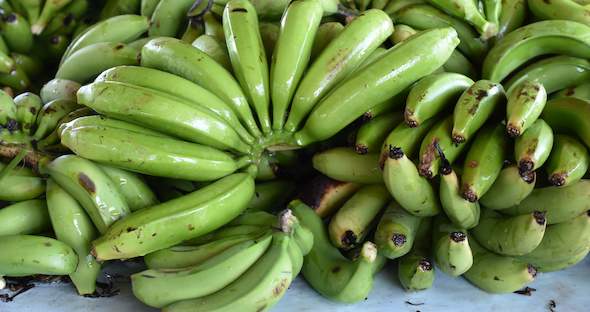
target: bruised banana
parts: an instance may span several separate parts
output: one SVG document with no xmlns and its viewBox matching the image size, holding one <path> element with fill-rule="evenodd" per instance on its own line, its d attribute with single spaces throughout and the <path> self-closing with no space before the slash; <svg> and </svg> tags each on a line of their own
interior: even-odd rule
<svg viewBox="0 0 590 312">
<path fill-rule="evenodd" d="M 579 84 L 579 85 L 571 87 L 569 87 L 553 94 L 551 97 L 553 99 L 561 97 L 573 97 L 588 101 L 590 101 L 590 81 L 588 82 Z"/>
<path fill-rule="evenodd" d="M 343 147 L 338 147 L 321 152 L 314 155 L 312 160 L 314 168 L 323 174 L 331 178 L 336 180 L 357 183 L 370 184 L 379 183 L 383 180 L 379 167 L 377 154 L 360 155 L 356 153 L 352 149 Z"/>
<path fill-rule="evenodd" d="M 319 175 L 310 182 L 301 192 L 298 197 L 300 200 L 314 210 L 316 214 L 323 218 L 331 215 L 339 208 L 351 197 L 352 197 L 361 186 L 360 184 L 349 182 L 343 182 L 331 179 L 323 175 Z"/>
<path fill-rule="evenodd" d="M 467 144 L 454 144 L 451 136 L 453 128 L 453 116 L 451 115 L 437 122 L 429 131 L 422 141 L 420 148 L 418 168 L 420 175 L 428 179 L 434 178 L 439 172 L 442 162 L 445 161 L 451 164 L 456 160 L 465 148 Z"/>
<path fill-rule="evenodd" d="M 32 132 L 37 120 L 37 116 L 42 107 L 42 101 L 40 97 L 33 93 L 27 92 L 19 95 L 14 98 L 14 103 L 16 107 L 16 119 L 20 125 L 22 131 L 28 134 L 32 135 Z"/>
<path fill-rule="evenodd" d="M 566 186 L 574 183 L 580 180 L 587 172 L 590 162 L 590 156 L 586 147 L 575 138 L 565 135 L 556 135 L 554 145 L 552 149 L 545 169 L 548 175 L 549 182 L 555 186 Z"/>
</svg>

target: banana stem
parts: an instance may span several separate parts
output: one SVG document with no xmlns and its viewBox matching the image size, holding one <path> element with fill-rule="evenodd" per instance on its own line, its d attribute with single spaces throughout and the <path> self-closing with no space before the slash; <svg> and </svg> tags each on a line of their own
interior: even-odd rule
<svg viewBox="0 0 590 312">
<path fill-rule="evenodd" d="M 5 144 L 4 142 L 0 142 L 0 158 L 12 160 L 16 158 L 19 154 L 23 153 L 24 155 L 23 161 L 26 166 L 38 172 L 38 169 L 40 161 L 45 158 L 53 158 L 53 157 L 31 149 L 21 145 L 15 145 Z"/>
</svg>

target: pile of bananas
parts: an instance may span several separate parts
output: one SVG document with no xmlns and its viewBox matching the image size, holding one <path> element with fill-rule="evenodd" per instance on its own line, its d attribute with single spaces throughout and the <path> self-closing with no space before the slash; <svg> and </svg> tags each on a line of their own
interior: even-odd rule
<svg viewBox="0 0 590 312">
<path fill-rule="evenodd" d="M 462 276 L 486 292 L 503 293 L 521 290 L 539 273 L 561 270 L 582 261 L 590 250 L 590 153 L 590 7 L 581 0 L 524 1 L 470 0 L 283 0 L 109 0 L 91 5 L 88 0 L 0 1 L 3 12 L 0 83 L 12 89 L 0 94 L 0 251 L 0 282 L 0 289 L 14 277 L 37 275 L 68 275 L 80 295 L 97 295 L 96 281 L 105 262 L 142 258 L 148 268 L 130 276 L 134 295 L 146 305 L 169 311 L 265 311 L 278 302 L 299 272 L 313 289 L 331 300 L 352 303 L 369 297 L 375 276 L 391 258 L 397 261 L 400 284 L 410 292 L 432 287 L 435 267 L 454 277 Z M 28 76 L 45 82 L 38 95 L 31 92 Z"/>
</svg>

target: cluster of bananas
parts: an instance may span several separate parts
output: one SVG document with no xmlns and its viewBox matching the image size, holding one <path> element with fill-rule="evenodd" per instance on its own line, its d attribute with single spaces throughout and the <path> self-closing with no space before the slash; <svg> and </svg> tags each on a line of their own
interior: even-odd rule
<svg viewBox="0 0 590 312">
<path fill-rule="evenodd" d="M 525 1 L 420 0 L 350 1 L 322 0 L 273 1 L 267 0 L 106 0 L 94 25 L 64 27 L 64 18 L 75 13 L 78 21 L 88 9 L 88 1 L 28 1 L 0 2 L 6 12 L 20 12 L 34 23 L 22 29 L 49 37 L 77 35 L 56 54 L 57 71 L 36 95 L 27 91 L 15 97 L 0 91 L 0 158 L 0 200 L 0 249 L 13 251 L 0 254 L 0 276 L 69 275 L 80 295 L 94 294 L 102 262 L 143 257 L 148 269 L 131 276 L 134 295 L 145 304 L 169 311 L 268 310 L 280 299 L 299 272 L 318 293 L 337 302 L 357 302 L 369 296 L 374 278 L 388 259 L 398 259 L 400 284 L 411 291 L 432 287 L 435 267 L 452 276 L 462 276 L 487 292 L 511 292 L 523 288 L 540 272 L 560 270 L 580 262 L 590 250 L 590 180 L 584 179 L 590 163 L 590 25 L 584 4 L 569 0 L 527 1 L 537 22 L 524 25 L 529 12 Z M 310 183 L 311 167 L 323 174 Z M 12 51 L 11 37 L 3 26 L 3 36 Z M 282 210 L 302 184 L 298 198 Z"/>
</svg>

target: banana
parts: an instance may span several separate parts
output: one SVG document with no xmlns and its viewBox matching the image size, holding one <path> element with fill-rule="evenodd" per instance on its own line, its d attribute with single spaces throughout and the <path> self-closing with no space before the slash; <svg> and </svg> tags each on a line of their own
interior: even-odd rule
<svg viewBox="0 0 590 312">
<path fill-rule="evenodd" d="M 426 218 L 421 221 L 420 226 L 416 234 L 416 239 L 409 253 L 401 257 L 398 261 L 398 278 L 403 287 L 408 291 L 418 291 L 427 289 L 431 287 L 434 281 L 434 266 L 430 256 L 432 232 L 432 223 L 430 218 Z"/>
<path fill-rule="evenodd" d="M 113 167 L 104 165 L 100 165 L 101 168 L 117 186 L 118 190 L 124 198 L 129 207 L 130 211 L 134 211 L 149 207 L 156 205 L 158 201 L 155 195 L 143 179 L 142 177 L 134 173 Z"/>
<path fill-rule="evenodd" d="M 493 20 L 487 20 L 479 11 L 475 2 L 471 0 L 427 0 L 427 2 L 432 4 L 435 6 L 440 8 L 447 13 L 455 17 L 462 19 L 475 27 L 481 35 L 481 38 L 485 40 L 494 37 L 497 33 L 498 29 Z"/>
<path fill-rule="evenodd" d="M 161 308 L 178 301 L 206 296 L 221 290 L 246 272 L 265 252 L 273 240 L 272 235 L 268 234 L 255 240 L 247 240 L 231 247 L 198 265 L 173 271 L 150 269 L 131 275 L 133 293 L 142 302 L 152 307 Z M 210 281 L 205 283 L 202 281 Z"/>
<path fill-rule="evenodd" d="M 391 15 L 408 6 L 410 6 L 416 4 L 421 4 L 425 2 L 422 0 L 391 0 L 386 6 L 383 10 L 388 14 Z"/>
<path fill-rule="evenodd" d="M 38 18 L 41 11 L 42 2 L 44 2 L 41 0 L 21 0 L 20 5 L 26 15 L 28 21 L 31 22 L 35 22 Z"/>
<path fill-rule="evenodd" d="M 547 97 L 547 93 L 543 85 L 537 82 L 533 82 L 525 80 L 514 88 L 508 97 L 506 112 L 506 131 L 508 135 L 514 138 L 519 136 L 527 130 L 538 118 L 541 114 L 546 103 Z"/>
<path fill-rule="evenodd" d="M 575 265 L 579 263 L 584 260 L 590 251 L 590 248 L 588 248 L 564 260 L 558 261 L 554 261 L 550 263 L 544 263 L 539 270 L 539 272 L 551 272 L 563 270 Z"/>
<path fill-rule="evenodd" d="M 273 211 L 278 208 L 283 206 L 290 200 L 296 189 L 296 185 L 290 180 L 275 180 L 256 184 L 255 193 L 248 206 L 248 211 Z"/>
<path fill-rule="evenodd" d="M 402 120 L 402 115 L 398 112 L 393 112 L 378 116 L 364 124 L 360 127 L 356 135 L 356 140 L 354 150 L 359 154 L 375 153 L 375 152 L 379 151 L 385 139 L 388 135 Z"/>
<path fill-rule="evenodd" d="M 590 147 L 590 121 L 588 118 L 590 115 L 590 110 L 589 101 L 582 100 L 577 98 L 558 98 L 548 102 L 543 112 L 542 116 L 554 131 L 563 132 L 574 133 L 585 143 L 586 147 Z"/>
<path fill-rule="evenodd" d="M 542 119 L 538 119 L 522 135 L 516 139 L 514 148 L 515 158 L 518 164 L 519 171 L 522 176 L 541 167 L 548 158 L 552 149 L 554 137 L 552 128 Z"/>
<path fill-rule="evenodd" d="M 461 74 L 468 77 L 472 79 L 476 79 L 479 75 L 476 68 L 469 59 L 467 59 L 459 50 L 455 49 L 447 61 L 443 66 L 444 71 L 449 72 Z"/>
<path fill-rule="evenodd" d="M 242 218 L 243 214 L 231 220 L 226 226 L 202 236 L 201 236 L 184 241 L 183 244 L 194 246 L 209 243 L 226 238 L 240 238 L 237 236 L 251 235 L 253 234 L 260 235 L 270 227 L 273 226 L 277 226 L 273 223 L 268 223 L 266 218 L 259 221 L 267 223 L 259 224 L 252 224 L 255 223 L 246 221 Z M 206 256 L 212 252 L 209 251 L 213 248 L 203 248 L 199 253 L 204 252 Z M 165 261 L 170 257 L 165 254 L 167 253 L 162 253 L 159 259 Z M 169 264 L 164 263 L 161 267 L 165 268 Z M 191 261 L 195 261 L 193 257 L 187 257 Z M 155 255 L 161 253 L 158 251 L 152 254 Z M 245 224 L 234 224 L 237 222 L 242 222 Z M 154 262 L 153 258 L 150 263 Z M 182 247 L 180 251 L 182 253 Z M 172 247 L 171 249 L 176 247 Z"/>
<path fill-rule="evenodd" d="M 42 34 L 43 37 L 47 37 L 61 35 L 65 35 L 70 34 L 74 31 L 77 24 L 75 17 L 71 14 L 66 13 L 62 12 L 58 14 L 52 19 L 44 30 Z"/>
<path fill-rule="evenodd" d="M 525 81 L 537 82 L 543 85 L 548 95 L 559 90 L 577 85 L 590 79 L 590 62 L 585 59 L 570 56 L 560 55 L 543 59 L 530 65 L 519 71 L 510 79 L 504 84 L 508 94 L 512 94 L 514 89 Z"/>
<path fill-rule="evenodd" d="M 171 97 L 158 91 L 125 83 L 104 81 L 84 86 L 77 93 L 78 103 L 85 105 L 104 115 L 148 127 L 192 142 L 199 143 L 222 149 L 234 150 L 243 153 L 249 152 L 250 148 L 228 124 L 201 105 L 197 106 L 185 100 Z"/>
<path fill-rule="evenodd" d="M 530 253 L 519 257 L 520 260 L 530 263 L 543 272 L 551 271 L 561 269 L 565 266 L 572 265 L 578 261 L 572 261 L 580 258 L 580 254 L 587 255 L 590 242 L 590 216 L 587 211 L 568 221 L 548 226 L 541 242 L 539 246 Z"/>
<path fill-rule="evenodd" d="M 406 101 L 407 95 L 409 92 L 409 88 L 382 102 L 377 104 L 366 111 L 361 118 L 364 120 L 371 120 L 379 116 L 390 112 L 397 111 L 401 110 Z"/>
<path fill-rule="evenodd" d="M 80 295 L 91 294 L 95 292 L 96 286 L 96 280 L 101 270 L 101 266 L 90 254 L 90 242 L 97 237 L 98 234 L 92 222 L 78 202 L 69 194 L 52 180 L 49 180 L 47 184 L 47 207 L 56 236 L 61 241 L 73 248 L 78 256 L 78 265 L 75 272 L 71 272 L 70 276 L 77 290 Z"/>
<path fill-rule="evenodd" d="M 126 259 L 145 255 L 151 252 L 175 245 L 185 240 L 206 234 L 218 228 L 240 214 L 246 207 L 254 192 L 254 181 L 248 174 L 239 173 L 228 176 L 185 196 L 135 212 L 110 227 L 103 236 L 93 242 L 92 252 L 98 260 L 121 259 Z"/>
<path fill-rule="evenodd" d="M 389 193 L 385 187 L 381 185 L 369 185 L 361 188 L 341 207 L 331 219 L 328 228 L 329 235 L 333 245 L 338 248 L 345 249 L 350 249 L 362 242 L 370 230 L 370 226 L 374 220 L 388 203 L 390 199 Z"/>
<path fill-rule="evenodd" d="M 252 114 L 247 100 L 240 86 L 227 70 L 203 52 L 182 41 L 171 38 L 156 38 L 146 44 L 143 48 L 141 54 L 141 65 L 147 67 L 154 68 L 174 74 L 193 82 L 199 85 L 213 93 L 232 106 L 235 112 L 247 126 L 249 130 L 256 129 L 255 136 L 259 136 L 260 132 Z M 196 59 L 200 59 L 198 63 L 192 61 Z"/>
<path fill-rule="evenodd" d="M 555 186 L 566 186 L 574 183 L 580 180 L 588 170 L 590 162 L 590 156 L 586 147 L 575 138 L 565 135 L 556 135 L 553 147 L 546 165 L 545 169 L 547 173 L 549 182 Z"/>
<path fill-rule="evenodd" d="M 469 229 L 474 227 L 478 224 L 480 216 L 480 206 L 479 202 L 471 202 L 463 198 L 460 193 L 460 189 L 461 185 L 456 173 L 449 164 L 443 164 L 440 171 L 441 175 L 440 182 L 439 194 L 442 208 L 446 215 L 452 222 L 455 225 L 463 229 Z"/>
<path fill-rule="evenodd" d="M 379 163 L 383 169 L 386 160 L 389 156 L 390 150 L 393 148 L 400 148 L 409 157 L 413 157 L 419 147 L 420 143 L 432 126 L 436 122 L 436 118 L 430 118 L 417 127 L 412 128 L 403 122 L 397 125 L 393 131 L 388 134 L 388 135 L 383 142 Z"/>
<path fill-rule="evenodd" d="M 11 51 L 21 53 L 29 53 L 33 46 L 34 40 L 30 28 L 29 22 L 22 16 L 16 13 L 12 13 L 2 17 L 1 22 L 3 38 Z"/>
<path fill-rule="evenodd" d="M 397 202 L 392 201 L 387 207 L 378 224 L 374 236 L 375 242 L 378 247 L 379 252 L 389 259 L 393 259 L 401 257 L 409 252 L 415 240 L 417 231 L 420 225 L 422 218 L 408 213 Z"/>
<path fill-rule="evenodd" d="M 162 0 L 141 0 L 140 9 L 140 13 L 142 16 L 151 17 L 155 10 L 157 6 L 160 2 Z"/>
<path fill-rule="evenodd" d="M 14 100 L 14 104 L 16 107 L 16 119 L 20 125 L 21 130 L 27 134 L 33 134 L 32 130 L 35 125 L 38 114 L 42 107 L 42 102 L 40 97 L 35 94 L 30 92 L 26 92 L 15 97 Z"/>
<path fill-rule="evenodd" d="M 487 48 L 486 43 L 480 39 L 477 32 L 469 25 L 461 20 L 448 15 L 440 10 L 430 5 L 417 3 L 419 4 L 408 5 L 391 15 L 398 23 L 402 23 L 412 27 L 418 30 L 423 30 L 436 28 L 451 27 L 455 29 L 460 40 L 457 49 L 464 53 L 470 60 L 478 60 L 484 58 Z"/>
<path fill-rule="evenodd" d="M 371 3 L 371 7 L 372 9 L 376 9 L 383 10 L 387 5 L 390 0 L 372 0 Z"/>
<path fill-rule="evenodd" d="M 148 34 L 149 37 L 175 37 L 181 29 L 181 25 L 186 19 L 186 15 L 189 10 L 195 1 L 193 0 L 161 0 L 155 8 L 151 16 Z"/>
<path fill-rule="evenodd" d="M 518 166 L 512 165 L 502 169 L 502 170 L 488 191 L 480 200 L 481 204 L 487 208 L 497 210 L 509 208 L 518 204 L 530 194 L 533 190 L 535 185 L 536 175 L 534 171 L 526 174 L 524 177 L 520 175 Z"/>
<path fill-rule="evenodd" d="M 439 169 L 443 160 L 451 164 L 455 161 L 464 149 L 467 144 L 457 144 L 453 143 L 451 135 L 453 127 L 453 116 L 451 115 L 442 120 L 439 121 L 431 128 L 422 141 L 420 148 L 418 170 L 421 176 L 431 179 L 439 173 Z"/>
<path fill-rule="evenodd" d="M 488 80 L 479 80 L 472 85 L 469 89 L 465 90 L 458 100 L 453 113 L 453 120 L 452 141 L 457 144 L 462 144 L 467 140 L 481 128 L 487 119 L 489 119 L 497 106 L 502 105 L 505 101 L 505 94 L 502 85 Z"/>
<path fill-rule="evenodd" d="M 47 103 L 55 100 L 62 99 L 74 101 L 76 100 L 76 92 L 81 86 L 80 84 L 74 81 L 62 79 L 52 79 L 43 86 L 40 92 L 40 96 L 43 103 Z"/>
<path fill-rule="evenodd" d="M 71 14 L 74 18 L 78 19 L 78 20 L 83 18 L 89 10 L 90 5 L 90 1 L 88 0 L 73 0 L 61 11 L 67 14 Z M 33 0 L 28 0 L 31 1 L 35 1 Z"/>
<path fill-rule="evenodd" d="M 43 43 L 47 52 L 47 55 L 50 60 L 58 60 L 62 56 L 70 42 L 68 37 L 64 35 L 55 35 L 57 36 L 52 36 L 47 40 Z"/>
<path fill-rule="evenodd" d="M 223 28 L 223 24 L 219 21 L 217 19 L 212 13 L 208 12 L 203 15 L 202 19 L 203 21 L 205 34 L 213 37 L 217 40 L 221 42 L 225 42 L 225 36 Z"/>
<path fill-rule="evenodd" d="M 394 45 L 398 44 L 404 41 L 410 37 L 418 33 L 418 31 L 411 27 L 407 25 L 403 24 L 396 24 L 395 27 L 394 31 L 390 38 Z"/>
<path fill-rule="evenodd" d="M 317 292 L 331 300 L 348 303 L 356 302 L 365 299 L 373 287 L 373 276 L 384 265 L 384 258 L 377 254 L 377 249 L 373 243 L 365 242 L 362 247 L 358 258 L 352 261 L 344 257 L 337 248 L 332 246 L 321 219 L 314 211 L 304 204 L 298 201 L 293 201 L 288 205 L 302 225 L 313 233 L 314 243 L 310 252 L 306 255 L 302 270 L 303 275 L 306 280 Z"/>
<path fill-rule="evenodd" d="M 9 250 L 14 252 L 6 252 L 0 253 L 0 276 L 12 276 L 16 277 L 33 275 L 37 274 L 52 275 L 67 275 L 73 273 L 76 269 L 78 258 L 73 250 L 64 243 L 48 237 L 27 235 L 10 235 L 6 236 L 0 236 L 0 248 L 3 250 Z"/>
<path fill-rule="evenodd" d="M 282 130 L 285 120 L 285 115 L 298 85 L 309 62 L 314 39 L 322 18 L 323 10 L 319 2 L 315 1 L 297 1 L 291 3 L 286 10 L 281 20 L 281 27 L 278 39 L 272 56 L 271 71 L 270 75 L 273 122 L 273 129 L 277 131 Z"/>
<path fill-rule="evenodd" d="M 47 103 L 41 108 L 36 119 L 36 128 L 33 137 L 35 140 L 39 140 L 45 137 L 50 133 L 57 127 L 59 120 L 66 116 L 71 112 L 82 107 L 74 101 L 68 100 L 64 100 L 58 99 Z"/>
<path fill-rule="evenodd" d="M 483 0 L 484 11 L 485 13 L 485 18 L 491 23 L 498 25 L 499 23 L 500 16 L 502 11 L 502 1 L 498 0 Z"/>
<path fill-rule="evenodd" d="M 303 188 L 298 197 L 301 201 L 310 207 L 322 218 L 330 216 L 339 208 L 351 197 L 352 197 L 361 186 L 356 183 L 336 181 L 325 176 L 319 175 Z"/>
<path fill-rule="evenodd" d="M 201 20 L 197 17 L 189 18 L 188 22 L 185 29 L 180 37 L 180 40 L 185 42 L 190 43 L 194 42 L 198 37 L 204 34 L 205 30 L 205 26 Z M 148 38 L 144 38 L 146 43 L 150 40 L 148 36 Z"/>
<path fill-rule="evenodd" d="M 486 249 L 501 255 L 514 256 L 519 256 L 527 254 L 534 250 L 540 244 L 545 232 L 547 222 L 544 212 L 536 211 L 530 213 L 517 216 L 504 216 L 492 210 L 485 209 L 482 214 L 478 225 L 470 230 L 474 238 Z"/>
<path fill-rule="evenodd" d="M 528 12 L 526 0 L 501 0 L 501 10 L 499 18 L 497 39 L 501 39 L 507 34 L 520 27 L 524 24 Z"/>
<path fill-rule="evenodd" d="M 359 155 L 349 148 L 342 147 L 338 147 L 315 154 L 312 159 L 313 167 L 324 175 L 336 180 L 356 183 L 369 184 L 379 183 L 383 180 L 379 169 L 378 158 L 378 154 Z"/>
<path fill-rule="evenodd" d="M 482 76 L 486 79 L 496 82 L 500 82 L 518 67 L 533 58 L 537 56 L 548 54 L 563 54 L 577 57 L 586 58 L 590 55 L 590 39 L 587 35 L 590 31 L 590 26 L 571 21 L 561 20 L 551 20 L 547 21 L 542 21 L 530 24 L 513 31 L 508 34 L 491 49 L 485 58 L 482 69 Z"/>
<path fill-rule="evenodd" d="M 551 99 L 553 99 L 561 97 L 575 97 L 583 100 L 590 101 L 590 81 L 588 82 L 579 84 L 579 85 L 563 89 L 561 91 L 554 93 L 551 97 Z"/>
<path fill-rule="evenodd" d="M 129 14 L 139 12 L 140 8 L 140 4 L 141 0 L 107 0 L 100 12 L 99 20 L 104 20 L 118 15 Z"/>
<path fill-rule="evenodd" d="M 568 20 L 578 22 L 590 26 L 590 7 L 580 4 L 573 0 L 557 0 L 547 3 L 543 1 L 535 0 L 528 1 L 528 6 L 533 14 L 537 19 L 544 20 L 550 19 L 551 20 Z"/>
<path fill-rule="evenodd" d="M 224 42 L 219 41 L 213 37 L 208 35 L 201 35 L 194 41 L 192 43 L 193 46 L 202 51 L 208 55 L 221 65 L 228 71 L 232 71 L 231 62 L 228 55 L 227 48 Z"/>
<path fill-rule="evenodd" d="M 536 189 L 526 198 L 517 205 L 511 208 L 502 210 L 502 213 L 510 215 L 518 215 L 530 213 L 537 211 L 545 212 L 545 216 L 548 224 L 554 224 L 564 222 L 570 220 L 585 211 L 590 210 L 590 205 L 588 199 L 590 196 L 590 181 L 583 179 L 578 182 L 568 186 L 560 188 L 552 187 L 540 188 Z"/>
<path fill-rule="evenodd" d="M 464 75 L 453 73 L 441 73 L 427 76 L 418 81 L 411 89 L 406 100 L 405 113 L 404 111 L 405 122 L 411 127 L 417 127 L 423 122 L 437 115 L 455 104 L 463 92 L 473 85 L 474 81 Z"/>
<path fill-rule="evenodd" d="M 21 168 L 19 169 L 14 169 L 4 175 L 0 180 L 0 200 L 17 202 L 37 198 L 45 192 L 45 183 L 43 179 L 34 175 L 34 174 L 29 168 Z M 0 162 L 0 172 L 6 170 L 6 166 Z"/>
<path fill-rule="evenodd" d="M 536 276 L 537 272 L 536 268 L 514 257 L 502 256 L 488 251 L 479 245 L 475 240 L 471 240 L 470 244 L 473 252 L 473 266 L 463 275 L 467 280 L 484 291 L 491 293 L 510 293 L 523 288 L 524 286 L 533 281 Z"/>
<path fill-rule="evenodd" d="M 454 277 L 462 275 L 470 269 L 473 263 L 473 256 L 467 231 L 450 222 L 447 218 L 440 216 L 435 218 L 433 229 L 433 248 L 434 260 L 437 266 L 445 273 Z"/>
<path fill-rule="evenodd" d="M 463 171 L 461 177 L 461 191 L 463 198 L 471 202 L 476 202 L 491 188 L 494 182 L 498 177 L 503 166 L 504 161 L 509 154 L 509 141 L 507 136 L 505 136 L 504 125 L 500 124 L 498 125 L 485 127 L 478 133 L 465 157 Z"/>
<path fill-rule="evenodd" d="M 14 70 L 16 65 L 14 60 L 8 55 L 4 52 L 0 50 L 0 73 L 5 74 L 7 74 Z"/>
<path fill-rule="evenodd" d="M 258 16 L 254 7 L 248 0 L 231 0 L 225 7 L 223 15 L 223 26 L 230 59 L 237 79 L 246 95 L 250 104 L 257 113 L 258 119 L 263 132 L 267 134 L 271 132 L 271 122 L 269 114 L 270 97 L 269 84 L 269 71 L 266 57 L 259 30 L 258 20 Z"/>
<path fill-rule="evenodd" d="M 457 33 L 451 28 L 444 28 L 425 31 L 415 36 L 389 51 L 385 56 L 369 65 L 359 73 L 341 84 L 322 100 L 313 111 L 302 129 L 295 134 L 294 138 L 301 147 L 316 141 L 322 140 L 330 137 L 360 116 L 370 108 L 407 88 L 415 81 L 431 73 L 444 64 L 458 43 Z M 340 117 L 336 120 L 330 117 L 336 113 Z"/>
<path fill-rule="evenodd" d="M 37 199 L 33 200 L 28 200 L 19 202 L 0 209 L 0 236 L 28 234 L 38 234 L 50 230 L 51 226 L 47 210 L 47 206 L 44 200 Z"/>
<path fill-rule="evenodd" d="M 322 98 L 329 93 L 334 95 L 335 87 L 346 78 L 369 57 L 370 53 L 383 43 L 393 32 L 393 25 L 390 18 L 382 11 L 373 9 L 364 12 L 356 18 L 342 30 L 340 34 L 333 38 L 330 43 L 326 45 L 319 56 L 315 59 L 298 86 L 293 99 L 290 111 L 285 127 L 287 131 L 293 132 L 297 130 L 302 122 L 307 116 L 318 104 Z M 345 81 L 353 81 L 356 77 L 360 77 L 360 73 L 355 77 Z M 374 99 L 367 99 L 367 102 L 373 103 Z M 338 88 L 347 84 L 343 82 Z M 330 29 L 330 33 L 336 32 Z M 392 92 L 392 95 L 398 92 Z M 318 35 L 328 36 L 323 34 Z"/>
<path fill-rule="evenodd" d="M 336 37 L 344 30 L 344 26 L 338 22 L 327 22 L 323 23 L 319 26 L 315 36 L 310 57 L 310 62 L 313 62 Z"/>
<path fill-rule="evenodd" d="M 40 60 L 32 56 L 16 53 L 12 53 L 12 57 L 15 62 L 17 68 L 19 68 L 29 77 L 37 77 L 43 74 L 43 65 Z"/>
<path fill-rule="evenodd" d="M 165 136 L 152 134 L 146 129 L 130 124 L 96 116 L 78 119 L 63 126 L 60 135 L 62 144 L 79 155 L 88 159 L 135 172 L 151 175 L 197 181 L 209 181 L 218 179 L 236 171 L 241 165 L 228 154 L 213 148 L 170 138 Z M 101 123 L 106 122 L 112 125 L 76 125 L 84 122 L 97 122 Z"/>
<path fill-rule="evenodd" d="M 420 216 L 432 216 L 440 213 L 440 205 L 436 194 L 430 182 L 425 178 L 419 175 L 418 170 L 414 164 L 407 156 L 402 148 L 396 146 L 390 145 L 388 154 L 384 164 L 383 177 L 386 186 L 393 197 L 406 211 L 413 215 Z"/>
<path fill-rule="evenodd" d="M 65 79 L 75 81 L 80 83 L 84 83 L 97 76 L 103 71 L 112 67 L 123 65 L 139 65 L 140 58 L 138 50 L 129 47 L 123 43 L 105 42 L 90 45 L 80 49 L 68 57 L 60 66 L 56 74 L 56 78 L 61 79 Z"/>
<path fill-rule="evenodd" d="M 59 133 L 59 129 L 62 124 L 72 121 L 80 117 L 87 116 L 94 114 L 94 113 L 90 108 L 86 107 L 82 107 L 72 111 L 58 121 L 57 125 L 53 131 L 42 139 L 36 142 L 36 146 L 39 150 L 51 152 L 56 151 L 68 151 L 60 142 Z"/>
<path fill-rule="evenodd" d="M 251 225 L 264 227 L 267 226 L 278 227 L 277 217 L 271 213 L 264 211 L 247 211 L 236 218 L 229 223 L 228 226 Z"/>
<path fill-rule="evenodd" d="M 52 18 L 60 11 L 73 1 L 71 0 L 54 0 L 50 1 L 45 1 L 40 14 L 34 23 L 30 26 L 30 30 L 32 34 L 38 35 L 42 33 L 45 28 Z"/>
<path fill-rule="evenodd" d="M 195 307 L 207 311 L 234 311 L 238 309 L 243 309 L 249 311 L 267 311 L 280 300 L 292 282 L 293 277 L 296 273 L 292 272 L 293 264 L 289 254 L 289 246 L 292 239 L 289 234 L 278 231 L 273 234 L 271 243 L 264 255 L 237 279 L 219 291 L 210 295 L 198 298 L 176 302 L 166 307 L 161 311 L 172 312 L 194 311 Z"/>
<path fill-rule="evenodd" d="M 270 63 L 272 62 L 272 57 L 279 34 L 280 30 L 280 26 L 275 23 L 267 22 L 259 22 L 259 30 L 267 59 L 267 62 Z M 223 39 L 224 44 L 226 39 Z"/>
<path fill-rule="evenodd" d="M 8 74 L 0 74 L 0 85 L 10 88 L 18 94 L 24 92 L 29 89 L 30 89 L 31 85 L 31 81 L 22 68 L 17 67 Z"/>
</svg>

